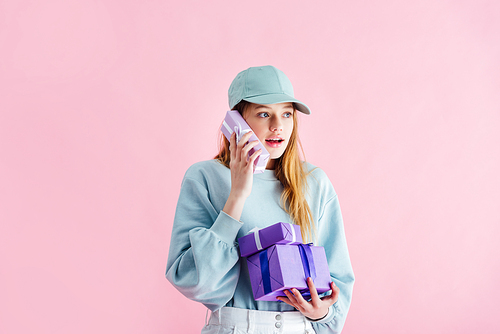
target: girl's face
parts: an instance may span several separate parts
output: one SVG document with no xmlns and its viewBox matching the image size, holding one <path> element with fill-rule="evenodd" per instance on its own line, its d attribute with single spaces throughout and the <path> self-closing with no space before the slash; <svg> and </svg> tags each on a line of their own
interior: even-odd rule
<svg viewBox="0 0 500 334">
<path fill-rule="evenodd" d="M 243 116 L 246 121 L 249 125 L 254 133 L 262 143 L 266 149 L 270 154 L 270 158 L 266 169 L 273 169 L 274 165 L 274 160 L 282 156 L 289 142 L 292 132 L 294 124 L 293 119 L 294 108 L 291 102 L 285 103 L 281 103 L 265 105 L 250 103 L 244 111 Z"/>
</svg>

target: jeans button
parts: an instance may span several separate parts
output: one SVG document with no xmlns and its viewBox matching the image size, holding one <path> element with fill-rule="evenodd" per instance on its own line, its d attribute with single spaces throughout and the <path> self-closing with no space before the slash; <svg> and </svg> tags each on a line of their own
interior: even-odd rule
<svg viewBox="0 0 500 334">
<path fill-rule="evenodd" d="M 275 319 L 279 321 L 280 319 L 281 321 L 281 315 L 279 314 L 278 313 L 275 317 Z"/>
<path fill-rule="evenodd" d="M 275 323 L 275 327 L 278 328 L 280 328 L 282 324 L 280 322 L 276 322 L 278 323 Z"/>
</svg>

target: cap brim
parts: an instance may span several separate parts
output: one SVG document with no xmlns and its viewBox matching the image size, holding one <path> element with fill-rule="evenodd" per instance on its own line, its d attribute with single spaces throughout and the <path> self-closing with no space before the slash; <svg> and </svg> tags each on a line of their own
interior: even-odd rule
<svg viewBox="0 0 500 334">
<path fill-rule="evenodd" d="M 251 97 L 247 97 L 242 100 L 244 100 L 252 103 L 261 104 L 274 104 L 278 103 L 291 102 L 295 103 L 297 110 L 305 114 L 310 114 L 311 112 L 308 106 L 296 99 L 285 94 L 265 94 L 267 95 L 262 95 Z"/>
</svg>

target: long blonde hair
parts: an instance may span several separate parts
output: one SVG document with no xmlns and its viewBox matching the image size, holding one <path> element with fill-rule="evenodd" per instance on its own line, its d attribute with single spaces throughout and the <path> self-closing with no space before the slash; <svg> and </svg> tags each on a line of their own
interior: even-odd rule
<svg viewBox="0 0 500 334">
<path fill-rule="evenodd" d="M 308 190 L 307 181 L 308 172 L 305 168 L 305 162 L 301 161 L 299 154 L 299 150 L 304 155 L 298 134 L 298 127 L 295 104 L 294 106 L 293 121 L 294 125 L 289 142 L 282 156 L 276 159 L 275 164 L 275 175 L 284 187 L 281 196 L 281 205 L 290 216 L 292 222 L 300 226 L 302 237 L 304 241 L 312 241 L 316 231 L 315 226 L 310 208 L 306 200 L 305 194 Z M 214 158 L 229 168 L 230 159 L 229 142 L 222 133 L 219 152 Z M 237 110 L 242 116 L 250 103 L 243 100 L 232 109 Z"/>
</svg>

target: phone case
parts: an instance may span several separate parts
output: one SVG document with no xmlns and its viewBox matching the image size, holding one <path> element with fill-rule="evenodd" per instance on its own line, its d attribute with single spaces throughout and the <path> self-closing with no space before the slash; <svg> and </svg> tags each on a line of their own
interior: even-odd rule
<svg viewBox="0 0 500 334">
<path fill-rule="evenodd" d="M 239 142 L 240 138 L 247 132 L 251 131 L 250 127 L 237 110 L 231 110 L 226 113 L 225 118 L 221 127 L 221 130 L 227 139 L 229 140 L 233 132 L 236 132 L 236 141 Z M 260 150 L 261 148 L 262 152 L 258 158 L 254 162 L 254 174 L 259 173 L 263 173 L 266 167 L 270 155 L 263 145 L 259 140 L 255 134 L 252 134 L 249 141 L 254 141 L 256 140 L 260 142 L 248 152 L 250 157 L 255 151 Z"/>
</svg>

